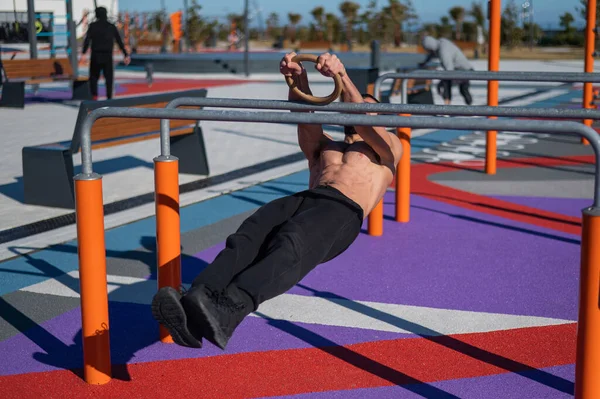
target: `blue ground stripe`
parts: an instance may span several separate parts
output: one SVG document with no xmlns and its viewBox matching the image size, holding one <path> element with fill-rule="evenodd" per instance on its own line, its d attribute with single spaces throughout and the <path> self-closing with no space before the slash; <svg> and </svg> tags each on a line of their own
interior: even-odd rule
<svg viewBox="0 0 600 399">
<path fill-rule="evenodd" d="M 191 205 L 181 209 L 181 232 L 185 233 L 256 208 L 275 199 L 306 189 L 308 182 L 308 171 L 302 171 L 291 175 L 242 190 Z M 8 293 L 76 269 L 78 268 L 77 241 L 73 240 L 64 244 L 52 247 L 1 263 L 0 296 Z M 106 231 L 105 237 L 107 251 L 131 251 L 140 248 L 142 237 L 155 234 L 155 216 Z"/>
</svg>

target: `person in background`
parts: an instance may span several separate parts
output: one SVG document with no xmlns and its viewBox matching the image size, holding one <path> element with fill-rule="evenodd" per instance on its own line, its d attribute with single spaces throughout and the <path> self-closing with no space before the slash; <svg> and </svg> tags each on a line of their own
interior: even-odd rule
<svg viewBox="0 0 600 399">
<path fill-rule="evenodd" d="M 82 53 L 82 63 L 88 49 L 91 45 L 91 55 L 89 71 L 90 90 L 95 101 L 98 96 L 98 82 L 101 72 L 105 78 L 107 99 L 111 99 L 113 94 L 114 67 L 113 60 L 113 49 L 115 40 L 124 55 L 124 62 L 127 66 L 130 61 L 130 57 L 126 49 L 116 26 L 108 21 L 107 9 L 104 7 L 99 7 L 95 9 L 96 21 L 90 24 L 85 38 Z"/>
<path fill-rule="evenodd" d="M 428 53 L 427 59 L 418 65 L 422 67 L 434 58 L 438 58 L 443 68 L 447 71 L 460 70 L 464 71 L 475 70 L 463 53 L 452 41 L 443 38 L 438 40 L 430 36 L 425 36 L 422 41 L 422 46 Z M 451 90 L 452 90 L 452 80 L 441 80 L 437 90 L 442 96 L 446 105 L 450 105 L 452 98 Z M 469 80 L 458 82 L 460 92 L 468 106 L 472 104 L 472 97 L 469 90 Z"/>
</svg>

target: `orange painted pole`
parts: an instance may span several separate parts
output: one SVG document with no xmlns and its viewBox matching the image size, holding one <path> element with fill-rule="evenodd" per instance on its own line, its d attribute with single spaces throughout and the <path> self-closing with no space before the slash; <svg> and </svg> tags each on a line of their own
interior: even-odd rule
<svg viewBox="0 0 600 399">
<path fill-rule="evenodd" d="M 575 399 L 593 399 L 600 398 L 600 384 L 598 380 L 600 373 L 600 309 L 599 305 L 600 283 L 600 208 L 588 208 L 583 211 L 582 239 L 581 250 L 581 264 L 578 325 L 577 330 L 577 347 L 575 393 Z"/>
<path fill-rule="evenodd" d="M 411 170 L 411 138 L 412 128 L 397 128 L 397 135 L 402 144 L 402 155 L 396 171 L 396 181 L 395 202 L 396 208 L 395 219 L 397 222 L 406 223 L 410 221 L 410 210 Z M 409 114 L 403 114 L 400 116 L 410 116 Z"/>
<path fill-rule="evenodd" d="M 595 51 L 595 34 L 596 22 L 597 0 L 588 0 L 587 9 L 586 39 L 585 48 L 585 57 L 584 72 L 589 73 L 594 72 L 594 57 L 593 55 Z M 589 109 L 594 108 L 591 104 L 593 100 L 593 83 L 584 83 L 583 100 L 583 108 Z M 584 124 L 591 127 L 593 122 L 592 120 L 584 120 Z M 589 144 L 586 139 L 582 139 L 583 144 Z"/>
<path fill-rule="evenodd" d="M 383 234 L 384 199 L 382 199 L 371 212 L 368 217 L 368 234 L 372 236 L 382 236 Z M 371 95 L 374 95 L 374 84 L 370 82 L 367 86 L 366 92 Z"/>
<path fill-rule="evenodd" d="M 490 0 L 489 7 L 489 52 L 488 67 L 489 71 L 499 71 L 500 51 L 501 14 L 501 0 Z M 487 131 L 485 172 L 488 174 L 496 174 L 497 166 L 497 131 Z M 498 81 L 488 81 L 488 106 L 498 106 L 498 94 L 499 86 Z M 495 119 L 495 116 L 490 118 Z"/>
<path fill-rule="evenodd" d="M 102 184 L 101 176 L 94 174 L 88 178 L 76 176 L 75 181 L 75 192 L 80 283 L 83 346 L 84 380 L 88 383 L 98 385 L 108 383 L 111 379 L 111 366 L 109 325 L 105 239 Z"/>
<path fill-rule="evenodd" d="M 179 290 L 181 286 L 181 253 L 179 204 L 178 159 L 172 156 L 160 156 L 154 159 L 155 165 L 155 193 L 156 215 L 156 229 L 158 284 L 158 289 L 169 286 Z M 159 326 L 161 342 L 172 343 L 172 338 L 164 328 Z"/>
<path fill-rule="evenodd" d="M 372 236 L 383 236 L 383 221 L 384 209 L 383 198 L 370 213 L 368 219 L 368 234 Z"/>
</svg>

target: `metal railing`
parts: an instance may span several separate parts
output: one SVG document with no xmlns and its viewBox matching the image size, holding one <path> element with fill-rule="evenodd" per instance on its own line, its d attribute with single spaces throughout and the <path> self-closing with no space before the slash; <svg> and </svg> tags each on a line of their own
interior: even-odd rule
<svg viewBox="0 0 600 399">
<path fill-rule="evenodd" d="M 481 71 L 441 71 L 419 70 L 405 73 L 390 73 L 384 74 L 378 77 L 374 84 L 374 92 L 376 97 L 380 99 L 380 92 L 382 83 L 386 80 L 393 79 L 402 79 L 400 94 L 401 98 L 401 103 L 407 104 L 407 87 L 409 79 L 428 79 L 451 80 L 488 81 L 538 82 L 553 83 L 600 83 L 600 74 L 594 73 L 573 73 L 551 72 L 503 72 Z"/>
<path fill-rule="evenodd" d="M 262 100 L 223 98 L 205 98 L 181 97 L 173 100 L 166 105 L 166 109 L 174 109 L 183 106 L 253 109 L 270 110 L 317 111 L 355 113 L 364 112 L 387 114 L 399 114 L 432 115 L 439 114 L 459 116 L 483 116 L 560 119 L 581 119 L 586 118 L 600 121 L 600 110 L 514 107 L 497 107 L 481 106 L 477 107 L 465 106 L 443 106 L 421 105 L 378 103 L 332 103 L 325 106 L 296 102 L 276 100 Z M 169 120 L 162 120 L 160 137 L 161 155 L 166 157 L 170 156 L 170 135 Z M 410 191 L 410 184 L 397 180 L 397 190 Z M 402 208 L 408 213 L 409 202 L 402 204 Z"/>
<path fill-rule="evenodd" d="M 224 110 L 193 110 L 126 108 L 102 108 L 92 111 L 80 126 L 79 133 L 82 140 L 82 172 L 75 177 L 75 187 L 82 313 L 82 328 L 84 359 L 84 377 L 87 382 L 97 384 L 107 383 L 111 378 L 108 302 L 106 286 L 106 252 L 104 238 L 102 187 L 101 176 L 93 172 L 91 145 L 91 128 L 96 120 L 107 117 L 212 121 L 347 125 L 473 130 L 488 129 L 551 134 L 576 134 L 588 139 L 598 159 L 600 152 L 600 138 L 593 129 L 576 122 L 535 121 L 502 119 L 496 120 L 465 118 L 406 117 L 393 115 L 364 115 L 374 110 L 371 104 L 331 104 L 318 109 L 328 111 L 340 107 L 350 109 L 354 112 L 341 114 L 319 113 L 256 112 Z M 600 262 L 600 164 L 596 162 L 593 206 L 583 210 L 583 228 L 581 250 L 581 292 L 579 298 L 580 315 L 578 323 L 577 362 L 577 380 L 596 379 L 597 367 L 600 362 L 600 351 L 595 351 L 597 339 L 600 334 L 600 311 L 597 305 Z M 180 282 L 180 240 L 178 168 L 177 157 L 163 154 L 155 159 L 158 280 L 159 288 L 166 283 L 178 289 Z M 257 100 L 252 100 L 254 108 L 268 105 Z M 298 107 L 297 103 L 289 105 L 288 109 Z M 161 339 L 167 341 L 169 337 L 161 334 Z"/>
</svg>

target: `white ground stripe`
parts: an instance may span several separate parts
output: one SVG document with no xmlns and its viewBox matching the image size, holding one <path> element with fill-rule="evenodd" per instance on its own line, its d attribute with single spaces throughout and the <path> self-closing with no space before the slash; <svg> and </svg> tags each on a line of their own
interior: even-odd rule
<svg viewBox="0 0 600 399">
<path fill-rule="evenodd" d="M 373 302 L 353 301 L 341 299 L 330 299 L 299 295 L 285 294 L 262 304 L 258 312 L 269 318 L 294 322 L 366 329 L 381 331 L 430 335 L 484 332 L 529 327 L 567 324 L 575 321 L 549 318 L 443 309 Z M 145 304 L 149 304 L 157 288 L 157 281 L 122 276 L 108 275 L 108 282 L 109 301 Z M 62 276 L 23 288 L 21 291 L 77 298 L 79 285 L 78 272 L 74 271 Z"/>
</svg>

